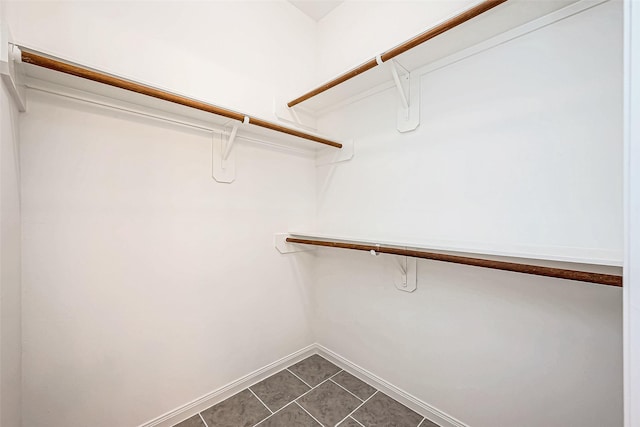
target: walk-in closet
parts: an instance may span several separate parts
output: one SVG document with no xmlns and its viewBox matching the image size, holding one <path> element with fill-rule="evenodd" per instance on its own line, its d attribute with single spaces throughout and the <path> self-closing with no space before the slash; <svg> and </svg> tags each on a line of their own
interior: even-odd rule
<svg viewBox="0 0 640 427">
<path fill-rule="evenodd" d="M 0 0 L 0 427 L 640 427 L 640 3 L 636 0 L 188 0 Z"/>
</svg>

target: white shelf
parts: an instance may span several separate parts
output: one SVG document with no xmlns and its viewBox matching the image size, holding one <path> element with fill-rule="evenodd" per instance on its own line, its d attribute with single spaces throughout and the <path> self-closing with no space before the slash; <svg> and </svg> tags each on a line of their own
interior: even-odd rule
<svg viewBox="0 0 640 427">
<path fill-rule="evenodd" d="M 23 75 L 23 82 L 26 87 L 75 99 L 132 111 L 139 111 L 145 115 L 177 122 L 189 123 L 194 127 L 199 127 L 204 130 L 215 129 L 224 134 L 229 132 L 234 121 L 228 118 L 182 105 L 155 98 L 127 90 L 82 78 L 23 62 L 19 65 Z M 243 125 L 239 138 L 275 144 L 302 151 L 315 152 L 340 151 L 339 149 L 288 134 L 264 128 L 251 124 Z M 325 136 L 312 133 L 307 130 L 272 122 L 273 123 L 306 133 L 331 139 Z M 171 93 L 170 90 L 140 82 L 157 89 Z"/>
<path fill-rule="evenodd" d="M 429 68 L 435 68 L 454 62 L 478 52 L 524 34 L 602 3 L 607 0 L 510 0 L 502 4 L 401 54 L 394 59 L 407 70 L 421 74 Z M 302 102 L 295 107 L 312 114 L 319 115 L 349 100 L 389 87 L 393 86 L 393 80 L 386 63 L 381 66 L 377 66 Z"/>
<path fill-rule="evenodd" d="M 494 257 L 533 261 L 538 261 L 545 265 L 549 262 L 579 264 L 598 267 L 622 267 L 622 251 L 614 251 L 569 247 L 546 247 L 515 245 L 491 245 L 469 242 L 457 242 L 441 240 L 421 241 L 414 241 L 410 239 L 374 240 L 367 238 L 352 236 L 336 235 L 318 232 L 310 232 L 290 231 L 289 236 L 298 238 L 337 241 L 348 243 L 388 246 L 393 247 L 438 252 L 459 255 L 470 255 L 479 256 L 489 259 Z"/>
</svg>

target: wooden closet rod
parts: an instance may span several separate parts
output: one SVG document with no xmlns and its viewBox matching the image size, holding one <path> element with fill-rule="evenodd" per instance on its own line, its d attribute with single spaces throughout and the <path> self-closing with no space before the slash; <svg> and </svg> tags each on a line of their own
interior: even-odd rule
<svg viewBox="0 0 640 427">
<path fill-rule="evenodd" d="M 468 21 L 477 16 L 507 1 L 508 0 L 485 0 L 477 5 L 457 15 L 397 46 L 379 55 L 383 63 L 429 40 Z M 292 107 L 348 80 L 373 68 L 378 65 L 375 57 L 326 83 L 289 102 L 287 107 Z"/>
<path fill-rule="evenodd" d="M 251 124 L 264 128 L 298 137 L 341 149 L 343 144 L 294 129 L 288 128 L 272 122 L 253 117 L 234 111 L 178 95 L 155 88 L 124 79 L 59 60 L 37 54 L 23 49 L 21 55 L 22 62 L 38 66 L 90 80 L 141 94 L 214 114 L 243 122 L 246 116 Z"/>
<path fill-rule="evenodd" d="M 285 242 L 319 246 L 367 251 L 375 251 L 381 253 L 400 255 L 433 260 L 515 272 L 586 282 L 618 287 L 622 287 L 622 276 L 563 269 L 492 260 L 429 252 L 420 250 L 398 248 L 385 246 L 360 244 L 332 241 L 304 239 L 289 237 Z"/>
</svg>

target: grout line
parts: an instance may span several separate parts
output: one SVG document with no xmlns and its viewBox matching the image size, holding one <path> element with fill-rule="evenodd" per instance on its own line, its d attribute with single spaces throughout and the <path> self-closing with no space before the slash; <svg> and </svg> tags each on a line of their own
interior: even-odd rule
<svg viewBox="0 0 640 427">
<path fill-rule="evenodd" d="M 202 413 L 198 413 L 198 414 L 200 417 L 200 418 L 202 421 L 205 427 L 208 427 L 208 425 L 201 414 Z"/>
<path fill-rule="evenodd" d="M 261 423 L 272 417 L 289 406 L 295 402 L 290 402 L 290 403 L 286 405 L 274 412 L 270 415 L 259 421 L 251 427 L 255 427 Z"/>
<path fill-rule="evenodd" d="M 323 384 L 328 381 L 336 375 L 343 371 L 341 370 L 335 374 L 328 378 L 323 381 L 316 386 L 311 388 L 307 391 L 295 399 L 276 411 L 267 417 L 261 420 L 257 423 L 251 427 L 254 427 L 270 418 L 284 409 L 294 403 L 297 404 L 297 400 L 304 396 Z M 301 405 L 297 405 L 299 406 L 304 410 Z M 321 427 L 324 424 L 320 423 Z M 313 418 L 313 417 L 310 413 L 309 415 Z M 252 393 L 254 391 L 250 390 Z M 294 376 L 296 375 L 292 373 Z"/>
<path fill-rule="evenodd" d="M 336 426 L 344 422 L 348 419 L 352 420 L 360 426 L 365 427 L 363 423 L 356 419 L 353 415 L 380 391 L 374 388 L 375 392 L 364 401 L 353 393 L 332 379 L 346 370 L 340 369 L 334 374 L 322 381 L 314 387 L 311 386 L 288 368 L 283 368 L 307 386 L 310 389 L 276 411 L 272 411 L 256 393 L 251 388 L 252 386 L 246 388 L 271 414 L 259 421 L 251 427 L 256 427 L 286 408 L 293 404 L 300 408 L 322 427 L 326 427 L 305 408 L 298 401 L 305 396 L 329 381 L 340 388 L 344 390 L 357 399 L 362 402 L 342 419 L 336 425 Z M 205 427 L 209 427 L 200 411 L 198 415 Z M 416 427 L 421 427 L 428 418 L 422 417 L 419 423 Z M 237 394 L 244 390 L 240 390 Z"/>
<path fill-rule="evenodd" d="M 340 373 L 342 370 L 340 371 L 328 378 L 324 380 L 316 386 L 312 388 L 295 399 L 294 398 L 294 402 L 296 402 L 301 398 L 313 391 L 328 381 L 336 375 Z"/>
<path fill-rule="evenodd" d="M 287 371 L 293 375 L 298 379 L 301 381 L 311 389 L 313 388 L 315 387 L 313 387 L 297 375 L 288 368 L 286 368 Z"/>
<path fill-rule="evenodd" d="M 318 423 L 319 425 L 323 427 L 325 425 L 322 423 L 318 420 L 308 411 L 301 405 L 297 402 L 294 401 L 293 403 L 297 405 L 299 407 Z"/>
<path fill-rule="evenodd" d="M 273 411 L 259 398 L 255 392 L 253 392 L 249 386 L 247 389 L 248 390 L 255 396 L 272 415 L 273 413 Z"/>
<path fill-rule="evenodd" d="M 332 380 L 330 381 L 339 387 L 346 391 L 353 396 L 359 400 L 359 401 L 363 402 L 363 399 L 360 398 L 341 385 L 336 382 Z"/>
<path fill-rule="evenodd" d="M 348 418 L 352 416 L 356 411 L 372 398 L 380 391 L 376 390 L 377 391 L 359 405 L 351 412 L 336 424 L 337 425 L 338 425 Z M 352 418 L 361 425 L 363 424 L 353 417 Z"/>
</svg>

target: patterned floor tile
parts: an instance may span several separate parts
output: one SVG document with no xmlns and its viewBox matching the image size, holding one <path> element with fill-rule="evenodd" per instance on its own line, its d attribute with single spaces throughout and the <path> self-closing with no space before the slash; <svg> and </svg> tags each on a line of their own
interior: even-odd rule
<svg viewBox="0 0 640 427">
<path fill-rule="evenodd" d="M 425 418 L 421 424 L 420 423 L 420 427 L 440 427 L 439 425 Z"/>
<path fill-rule="evenodd" d="M 360 424 L 350 417 L 348 418 L 338 425 L 338 427 L 362 427 L 361 424 Z"/>
<path fill-rule="evenodd" d="M 338 374 L 331 379 L 361 399 L 365 400 L 372 396 L 376 391 L 376 389 L 350 374 L 345 371 L 343 371 Z"/>
<path fill-rule="evenodd" d="M 326 427 L 333 427 L 363 402 L 331 381 L 327 381 L 296 401 Z"/>
<path fill-rule="evenodd" d="M 283 370 L 249 388 L 268 406 L 271 411 L 275 412 L 311 389 L 297 378 L 290 371 Z"/>
<path fill-rule="evenodd" d="M 288 368 L 291 371 L 312 387 L 316 386 L 326 379 L 339 372 L 340 368 L 318 355 L 313 355 L 308 358 Z"/>
<path fill-rule="evenodd" d="M 382 393 L 378 392 L 353 414 L 352 417 L 367 427 L 417 427 L 424 417 Z"/>
<path fill-rule="evenodd" d="M 266 420 L 260 423 L 257 427 L 322 427 L 299 406 L 295 403 L 292 403 Z"/>
<path fill-rule="evenodd" d="M 212 407 L 201 412 L 202 416 L 209 427 L 251 427 L 271 414 L 267 408 L 247 389 Z"/>
<path fill-rule="evenodd" d="M 195 414 L 197 415 L 191 417 L 184 421 L 174 426 L 175 427 L 205 427 L 204 422 L 203 424 L 202 420 L 198 414 Z"/>
</svg>

